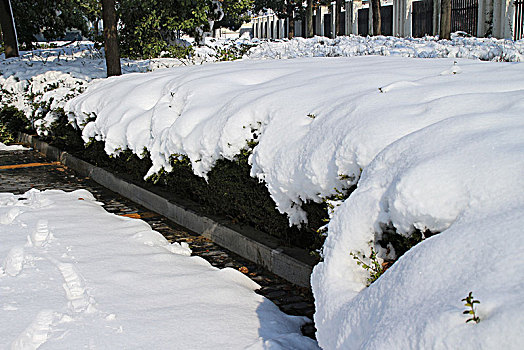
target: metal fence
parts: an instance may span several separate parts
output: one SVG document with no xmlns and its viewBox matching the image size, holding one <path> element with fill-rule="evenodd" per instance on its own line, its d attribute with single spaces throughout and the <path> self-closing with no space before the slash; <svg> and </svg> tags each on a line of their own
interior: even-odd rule
<svg viewBox="0 0 524 350">
<path fill-rule="evenodd" d="M 390 36 L 393 34 L 393 5 L 382 5 L 380 13 L 381 13 L 381 35 Z M 369 35 L 369 8 L 362 8 L 358 10 L 358 35 L 365 36 Z"/>
<path fill-rule="evenodd" d="M 462 31 L 477 37 L 479 0 L 451 0 L 451 32 Z M 434 31 L 435 0 L 414 0 L 412 4 L 412 37 L 422 37 L 426 35 L 435 35 Z M 275 27 L 272 22 L 259 22 L 253 24 L 252 30 L 257 35 L 263 38 L 275 38 L 286 37 L 287 33 L 278 21 Z M 513 40 L 524 40 L 524 0 L 511 0 L 514 12 L 513 24 Z M 332 13 L 323 14 L 322 28 L 317 21 L 318 15 L 313 15 L 313 35 L 319 35 L 321 30 L 325 36 L 332 37 L 334 33 Z M 381 5 L 381 35 L 393 35 L 393 5 Z M 358 35 L 365 36 L 369 35 L 369 8 L 358 8 Z M 296 22 L 296 36 L 305 36 L 306 30 L 306 23 L 304 19 Z M 343 33 L 346 29 L 346 11 L 340 10 L 340 25 Z M 287 18 L 284 25 L 288 25 Z"/>
<path fill-rule="evenodd" d="M 329 13 L 324 15 L 324 29 L 323 27 L 324 32 L 324 36 L 329 37 L 333 37 L 332 19 L 332 15 Z"/>
<path fill-rule="evenodd" d="M 433 0 L 425 0 L 413 2 L 412 23 L 412 33 L 413 37 L 423 37 L 426 35 L 433 35 Z"/>
<path fill-rule="evenodd" d="M 384 35 L 389 36 L 393 35 L 393 5 L 382 5 L 381 8 L 381 34 Z"/>
<path fill-rule="evenodd" d="M 524 0 L 517 0 L 514 2 L 515 8 L 515 21 L 514 36 L 514 40 L 519 40 L 524 38 Z"/>
<path fill-rule="evenodd" d="M 369 35 L 369 9 L 367 8 L 362 8 L 358 10 L 358 35 L 362 36 L 366 36 Z"/>
<path fill-rule="evenodd" d="M 340 24 L 340 29 L 342 33 L 345 33 L 345 24 L 346 26 L 345 15 L 346 15 L 345 11 L 341 11 L 339 12 Z"/>
<path fill-rule="evenodd" d="M 462 31 L 474 36 L 478 35 L 477 34 L 478 10 L 478 0 L 452 0 L 451 21 L 451 32 Z"/>
</svg>

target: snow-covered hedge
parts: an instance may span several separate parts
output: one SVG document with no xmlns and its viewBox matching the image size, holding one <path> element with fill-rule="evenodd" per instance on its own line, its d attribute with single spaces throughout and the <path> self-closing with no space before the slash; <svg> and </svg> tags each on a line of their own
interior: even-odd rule
<svg viewBox="0 0 524 350">
<path fill-rule="evenodd" d="M 333 213 L 324 250 L 324 261 L 314 269 L 313 284 L 317 308 L 315 318 L 320 345 L 327 348 L 441 347 L 466 347 L 497 342 L 498 337 L 518 336 L 521 317 L 507 305 L 522 305 L 522 259 L 518 258 L 524 246 L 515 240 L 509 249 L 503 249 L 523 224 L 524 202 L 523 163 L 524 137 L 524 65 L 517 63 L 494 63 L 460 59 L 422 59 L 369 56 L 365 57 L 248 61 L 179 68 L 142 75 L 130 75 L 98 82 L 65 106 L 79 125 L 88 121 L 83 131 L 85 141 L 93 137 L 104 141 L 108 154 L 127 148 L 138 154 L 147 147 L 153 161 L 149 174 L 170 168 L 170 156 L 179 153 L 188 157 L 194 172 L 204 178 L 220 158 L 232 159 L 252 140 L 252 129 L 258 130 L 257 144 L 250 158 L 252 176 L 264 181 L 279 210 L 289 215 L 292 225 L 308 220 L 300 205 L 307 200 L 320 201 L 359 181 L 357 190 Z M 371 247 L 378 249 L 380 258 L 395 254 L 375 245 L 385 224 L 393 225 L 398 232 L 407 236 L 416 229 L 442 233 L 426 240 L 404 255 L 379 281 L 365 290 L 367 275 L 350 254 L 362 252 L 368 255 Z M 479 325 L 466 324 L 461 300 L 471 291 L 481 300 Z M 508 253 L 515 258 L 512 268 L 493 266 Z"/>
<path fill-rule="evenodd" d="M 65 46 L 22 52 L 20 57 L 0 60 L 0 106 L 12 106 L 24 112 L 41 134 L 45 132 L 45 128 L 56 119 L 56 115 L 53 111 L 63 107 L 65 102 L 84 91 L 92 81 L 106 77 L 106 70 L 103 52 L 95 48 L 93 42 L 76 42 Z M 241 55 L 247 48 L 257 44 L 247 42 L 243 39 L 237 40 L 216 41 L 210 39 L 207 46 L 195 48 L 193 57 L 187 59 L 169 58 L 163 58 L 144 60 L 136 60 L 122 59 L 122 70 L 124 74 L 139 72 L 146 72 L 185 65 L 201 64 L 207 62 L 213 62 L 223 59 L 233 59 L 234 54 Z"/>
<path fill-rule="evenodd" d="M 524 320 L 522 315 L 523 261 L 524 245 L 514 239 L 522 229 L 524 209 L 524 157 L 524 119 L 522 115 L 522 102 L 497 111 L 466 113 L 443 120 L 399 139 L 381 151 L 364 171 L 357 190 L 338 210 L 329 227 L 329 233 L 324 249 L 325 261 L 316 266 L 312 279 L 317 309 L 315 316 L 319 342 L 323 348 L 368 349 L 460 348 L 465 349 L 495 348 L 517 349 L 523 338 L 520 326 Z M 349 252 L 370 252 L 370 242 L 380 238 L 381 223 L 392 223 L 401 232 L 408 235 L 415 227 L 443 231 L 410 250 L 369 288 L 363 290 L 363 282 L 367 277 L 366 271 L 356 264 Z M 478 325 L 465 323 L 469 317 L 461 313 L 467 309 L 461 301 L 471 291 L 482 303 L 476 306 L 481 321 Z M 513 91 L 501 94 L 497 97 L 508 102 L 511 95 L 523 97 L 523 92 Z"/>
<path fill-rule="evenodd" d="M 49 136 L 44 138 L 49 143 L 90 163 L 103 168 L 118 176 L 148 189 L 176 202 L 181 202 L 204 215 L 219 216 L 226 222 L 251 227 L 277 238 L 281 244 L 299 247 L 312 251 L 319 249 L 323 242 L 322 237 L 315 231 L 322 226 L 327 215 L 323 204 L 309 203 L 306 207 L 310 221 L 308 225 L 296 226 L 289 226 L 287 216 L 278 212 L 265 184 L 250 176 L 250 167 L 247 161 L 249 150 L 244 151 L 233 160 L 219 159 L 205 179 L 194 174 L 190 164 L 183 156 L 171 162 L 172 168 L 170 172 L 162 171 L 144 181 L 144 176 L 152 165 L 147 151 L 139 157 L 129 150 L 121 151 L 118 155 L 108 156 L 104 150 L 104 141 L 92 141 L 85 145 L 77 130 L 63 122 L 67 119 L 62 115 L 57 123 L 53 123 Z"/>
<path fill-rule="evenodd" d="M 332 213 L 322 262 L 315 269 L 312 279 L 317 309 L 315 318 L 320 346 L 327 348 L 515 348 L 522 342 L 523 304 L 524 245 L 518 237 L 524 215 L 524 64 L 516 62 L 504 63 L 454 58 L 458 57 L 519 61 L 522 57 L 522 42 L 458 38 L 451 42 L 437 42 L 431 39 L 353 38 L 336 39 L 350 42 L 346 47 L 332 46 L 327 38 L 267 43 L 250 51 L 243 61 L 175 68 L 102 80 L 92 83 L 85 92 L 63 106 L 78 125 L 82 125 L 84 139 L 104 140 L 106 153 L 115 154 L 126 148 L 139 156 L 147 147 L 152 161 L 149 176 L 162 169 L 170 171 L 172 155 L 187 157 L 195 174 L 205 178 L 219 159 L 233 159 L 253 141 L 253 129 L 257 134 L 257 143 L 249 159 L 252 175 L 265 183 L 278 209 L 287 214 L 292 225 L 308 220 L 300 205 L 309 200 L 318 202 L 358 183 L 358 189 Z M 386 224 L 405 236 L 417 230 L 441 233 L 423 241 L 400 258 L 380 279 L 366 289 L 367 272 L 357 265 L 352 255 L 378 250 L 380 258 L 394 256 L 395 252 L 376 245 Z M 276 58 L 303 56 L 353 56 L 326 53 L 322 47 L 363 55 L 375 53 L 388 56 L 309 58 L 290 60 L 249 60 L 259 52 L 292 52 L 270 56 Z M 462 300 L 470 291 L 482 302 L 477 307 L 480 324 L 467 323 Z M 417 59 L 398 56 L 451 57 L 443 59 Z M 312 49 L 322 53 L 305 53 Z"/>
<path fill-rule="evenodd" d="M 375 55 L 412 57 L 469 58 L 496 61 L 522 61 L 524 56 L 524 40 L 518 41 L 454 37 L 451 41 L 439 41 L 432 37 L 421 38 L 369 37 L 350 36 L 333 39 L 318 37 L 309 39 L 295 38 L 291 40 L 271 41 L 255 39 L 251 41 L 245 39 L 227 40 L 208 38 L 205 46 L 195 48 L 193 57 L 189 59 L 162 58 L 136 61 L 126 59 L 122 60 L 123 73 L 146 72 L 165 68 L 234 59 L 244 54 L 244 59 L 290 58 L 303 57 L 323 57 Z M 95 49 L 92 42 L 78 42 L 60 47 L 63 43 L 58 42 L 56 48 L 41 49 L 22 53 L 21 58 L 0 59 L 0 106 L 13 106 L 23 111 L 36 127 L 44 130 L 56 116 L 52 111 L 57 108 L 62 108 L 66 101 L 84 91 L 94 80 L 105 77 L 105 64 L 102 51 Z"/>
</svg>

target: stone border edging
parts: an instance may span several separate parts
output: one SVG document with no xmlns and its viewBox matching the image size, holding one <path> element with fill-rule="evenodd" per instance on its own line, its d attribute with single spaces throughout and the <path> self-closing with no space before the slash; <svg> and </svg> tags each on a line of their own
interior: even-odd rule
<svg viewBox="0 0 524 350">
<path fill-rule="evenodd" d="M 118 178 L 111 173 L 75 157 L 68 153 L 46 143 L 31 135 L 20 133 L 18 137 L 19 142 L 28 144 L 52 160 L 56 160 L 76 171 L 83 176 L 88 177 L 105 187 L 141 205 L 166 217 L 176 223 L 200 234 L 221 246 L 251 261 L 263 266 L 275 274 L 297 285 L 310 288 L 310 277 L 313 266 L 285 253 L 283 248 L 271 244 L 271 246 L 262 243 L 252 238 L 248 234 L 240 232 L 224 225 L 214 220 L 166 199 L 141 187 Z M 260 235 L 268 236 L 265 233 L 260 233 Z"/>
</svg>

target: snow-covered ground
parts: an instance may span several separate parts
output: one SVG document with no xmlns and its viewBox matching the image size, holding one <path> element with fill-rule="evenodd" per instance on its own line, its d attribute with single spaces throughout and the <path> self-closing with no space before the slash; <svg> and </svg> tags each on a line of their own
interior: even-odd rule
<svg viewBox="0 0 524 350">
<path fill-rule="evenodd" d="M 83 190 L 72 192 L 32 190 L 22 195 L 0 193 L 0 320 L 0 349 L 147 349 L 317 349 L 316 342 L 300 334 L 300 327 L 305 318 L 286 316 L 271 302 L 254 292 L 258 285 L 235 269 L 217 269 L 201 258 L 189 256 L 191 252 L 187 245 L 171 244 L 144 222 L 107 213 L 89 192 Z"/>
<path fill-rule="evenodd" d="M 522 339 L 523 309 L 523 244 L 513 238 L 524 224 L 524 84 L 524 63 L 498 63 L 461 59 L 419 59 L 400 57 L 369 56 L 348 58 L 315 58 L 230 62 L 194 67 L 185 67 L 99 81 L 65 107 L 76 116 L 77 124 L 83 124 L 87 116 L 98 116 L 84 127 L 84 137 L 105 140 L 108 154 L 129 148 L 139 155 L 146 146 L 154 162 L 150 173 L 169 166 L 170 154 L 187 154 L 197 175 L 205 176 L 219 157 L 233 158 L 251 137 L 251 128 L 259 129 L 258 143 L 251 156 L 252 174 L 265 182 L 279 210 L 289 215 L 291 224 L 307 220 L 299 205 L 308 200 L 319 201 L 358 181 L 358 189 L 333 214 L 324 250 L 324 261 L 316 267 L 312 280 L 317 309 L 315 318 L 320 346 L 327 348 L 462 348 L 491 347 L 500 343 L 511 349 Z M 366 289 L 366 271 L 356 264 L 350 253 L 369 253 L 372 245 L 384 257 L 387 251 L 372 244 L 380 239 L 381 225 L 390 223 L 402 234 L 409 235 L 414 228 L 442 232 L 406 254 L 377 283 Z M 471 291 L 480 301 L 480 324 L 465 324 L 462 299 Z M 509 266 L 496 264 L 506 257 L 514 257 Z"/>
<path fill-rule="evenodd" d="M 372 55 L 395 56 L 425 58 L 461 58 L 478 59 L 488 61 L 524 61 L 524 40 L 516 41 L 492 38 L 480 38 L 464 37 L 454 34 L 451 40 L 439 40 L 435 37 L 413 38 L 400 38 L 389 36 L 364 37 L 356 36 L 344 36 L 333 39 L 322 37 L 316 37 L 308 39 L 296 38 L 291 40 L 273 41 L 263 41 L 248 53 L 249 59 L 262 58 L 274 58 L 279 59 L 303 57 L 337 57 L 342 56 L 346 57 Z"/>
<path fill-rule="evenodd" d="M 308 200 L 319 201 L 358 182 L 358 189 L 332 213 L 323 254 L 325 260 L 316 267 L 312 278 L 317 310 L 315 318 L 319 343 L 323 348 L 518 348 L 524 341 L 524 258 L 524 245 L 519 238 L 524 222 L 524 65 L 521 61 L 523 42 L 462 38 L 449 42 L 437 42 L 432 39 L 360 38 L 335 39 L 348 45 L 333 46 L 331 39 L 319 38 L 260 44 L 241 61 L 173 68 L 142 74 L 132 74 L 91 82 L 85 93 L 63 105 L 82 128 L 87 141 L 91 136 L 105 141 L 108 154 L 128 148 L 141 155 L 145 146 L 150 151 L 153 163 L 150 174 L 163 167 L 169 170 L 169 157 L 174 154 L 188 155 L 196 174 L 205 176 L 217 159 L 234 157 L 253 136 L 251 129 L 256 130 L 258 143 L 251 157 L 252 174 L 265 182 L 279 210 L 289 215 L 291 224 L 308 220 L 299 205 Z M 393 257 L 396 253 L 376 246 L 385 224 L 391 224 L 400 234 L 409 235 L 416 229 L 442 233 L 427 239 L 406 253 L 378 280 L 366 289 L 367 272 L 357 265 L 351 254 L 368 253 L 373 246 L 381 257 Z M 482 302 L 477 307 L 480 323 L 467 323 L 462 300 L 470 292 Z M 291 60 L 262 60 L 250 58 L 299 58 Z M 474 58 L 515 62 L 484 62 Z M 302 56 L 367 56 L 363 57 L 306 57 Z M 421 59 L 404 56 L 445 58 Z"/>
</svg>

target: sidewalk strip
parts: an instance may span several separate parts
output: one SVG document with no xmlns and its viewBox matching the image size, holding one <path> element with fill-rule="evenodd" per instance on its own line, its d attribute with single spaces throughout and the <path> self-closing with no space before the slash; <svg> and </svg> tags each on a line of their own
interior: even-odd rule
<svg viewBox="0 0 524 350">
<path fill-rule="evenodd" d="M 47 163 L 36 163 L 20 164 L 16 164 L 0 166 L 0 170 L 4 170 L 22 168 L 35 167 L 44 166 L 48 166 L 61 165 L 61 163 L 59 162 L 51 162 Z"/>
<path fill-rule="evenodd" d="M 203 215 L 187 206 L 172 202 L 155 193 L 121 179 L 108 171 L 90 164 L 46 143 L 26 134 L 19 134 L 19 140 L 30 145 L 49 159 L 59 159 L 64 166 L 74 170 L 83 177 L 88 177 L 109 189 L 184 227 L 197 233 L 219 245 L 253 262 L 266 268 L 277 275 L 299 286 L 310 288 L 310 277 L 315 260 L 305 250 L 281 246 L 273 237 L 246 226 L 229 226 L 229 223 L 224 224 L 221 219 L 214 219 Z M 137 218 L 143 218 L 147 213 L 126 213 L 126 217 Z"/>
</svg>

